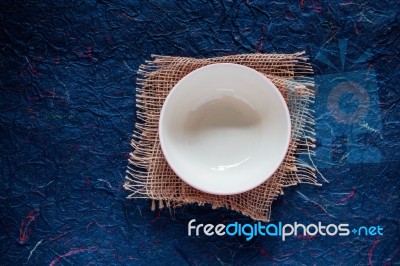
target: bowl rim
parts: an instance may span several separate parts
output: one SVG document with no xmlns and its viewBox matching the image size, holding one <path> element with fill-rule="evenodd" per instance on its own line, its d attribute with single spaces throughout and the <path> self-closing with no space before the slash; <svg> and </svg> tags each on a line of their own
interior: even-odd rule
<svg viewBox="0 0 400 266">
<path fill-rule="evenodd" d="M 158 127 L 159 140 L 162 152 L 168 164 L 177 176 L 184 182 L 194 188 L 205 193 L 216 195 L 221 195 L 223 196 L 240 194 L 251 190 L 261 185 L 274 175 L 283 162 L 289 149 L 292 138 L 292 127 L 290 111 L 286 102 L 282 94 L 272 81 L 263 74 L 253 68 L 238 64 L 232 63 L 213 63 L 194 70 L 186 75 L 177 82 L 169 92 L 165 99 L 160 113 Z M 253 184 L 253 185 L 234 192 L 218 192 L 203 188 L 204 187 L 199 187 L 191 182 L 190 178 L 185 178 L 179 171 L 173 162 L 170 161 L 169 154 L 165 146 L 163 130 L 163 122 L 168 103 L 175 93 L 180 84 L 184 82 L 184 80 L 191 78 L 191 76 L 207 68 L 213 68 L 223 66 L 221 65 L 241 68 L 246 70 L 252 72 L 262 78 L 265 82 L 269 84 L 271 88 L 277 95 L 283 107 L 285 115 L 287 118 L 288 133 L 285 137 L 285 148 L 282 153 L 281 151 L 279 164 L 273 168 L 272 174 L 266 177 L 260 179 L 261 181 Z"/>
</svg>

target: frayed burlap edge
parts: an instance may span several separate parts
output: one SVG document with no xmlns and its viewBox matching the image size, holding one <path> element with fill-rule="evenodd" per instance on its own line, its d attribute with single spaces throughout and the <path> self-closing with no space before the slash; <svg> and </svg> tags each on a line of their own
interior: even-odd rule
<svg viewBox="0 0 400 266">
<path fill-rule="evenodd" d="M 215 208 L 223 207 L 237 211 L 256 220 L 269 221 L 272 203 L 279 195 L 283 194 L 284 187 L 305 183 L 319 185 L 316 178 L 316 168 L 311 161 L 314 155 L 315 139 L 313 111 L 310 106 L 314 100 L 314 84 L 311 75 L 314 73 L 303 52 L 292 54 L 259 54 L 237 55 L 206 59 L 199 59 L 164 56 L 153 56 L 153 59 L 140 66 L 137 93 L 137 121 L 131 144 L 134 150 L 130 155 L 126 181 L 123 187 L 132 192 L 127 198 L 141 198 L 152 199 L 152 209 L 155 209 L 157 200 L 159 208 L 180 206 L 184 204 L 196 203 L 200 205 L 210 204 Z M 235 63 L 254 68 L 268 77 L 279 89 L 286 100 L 291 114 L 292 126 L 292 141 L 285 159 L 274 175 L 257 188 L 241 194 L 226 196 L 211 195 L 197 190 L 189 186 L 178 178 L 165 161 L 159 144 L 158 133 L 158 118 L 163 102 L 169 91 L 183 76 L 200 67 L 210 64 L 223 62 Z M 310 159 L 311 164 L 301 159 L 304 155 Z"/>
</svg>

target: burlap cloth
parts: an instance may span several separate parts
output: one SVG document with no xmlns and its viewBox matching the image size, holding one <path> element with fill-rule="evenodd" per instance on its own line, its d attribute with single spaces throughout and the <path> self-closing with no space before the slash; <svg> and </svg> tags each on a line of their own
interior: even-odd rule
<svg viewBox="0 0 400 266">
<path fill-rule="evenodd" d="M 202 205 L 209 203 L 215 208 L 223 207 L 237 211 L 256 220 L 269 221 L 271 212 L 271 205 L 278 195 L 283 194 L 283 188 L 303 183 L 317 184 L 315 167 L 300 158 L 312 158 L 315 140 L 313 111 L 309 108 L 314 98 L 314 89 L 312 77 L 312 67 L 302 53 L 294 54 L 246 54 L 204 59 L 164 56 L 153 56 L 153 60 L 147 61 L 139 67 L 137 85 L 137 120 L 131 144 L 134 150 L 130 155 L 126 180 L 124 187 L 132 193 L 127 198 L 145 198 L 153 200 L 152 209 L 158 204 L 159 208 L 180 206 L 184 204 L 195 203 Z M 158 126 L 160 111 L 164 101 L 169 92 L 178 81 L 193 70 L 210 64 L 223 62 L 241 64 L 252 68 L 260 72 L 270 79 L 280 91 L 286 100 L 291 114 L 292 130 L 292 140 L 285 159 L 273 176 L 261 185 L 247 192 L 235 195 L 225 196 L 212 195 L 200 191 L 188 185 L 176 176 L 167 163 L 162 152 L 158 136 Z"/>
</svg>

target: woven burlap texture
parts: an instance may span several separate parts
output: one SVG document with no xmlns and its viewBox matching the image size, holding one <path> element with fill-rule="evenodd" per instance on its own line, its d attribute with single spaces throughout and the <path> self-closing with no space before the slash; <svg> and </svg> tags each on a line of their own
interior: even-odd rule
<svg viewBox="0 0 400 266">
<path fill-rule="evenodd" d="M 131 144 L 134 150 L 130 153 L 128 171 L 124 187 L 132 193 L 127 198 L 145 198 L 153 200 L 152 209 L 156 207 L 157 201 L 159 208 L 168 207 L 172 208 L 185 204 L 196 203 L 200 205 L 210 204 L 215 208 L 223 207 L 240 212 L 256 220 L 265 221 L 270 220 L 272 202 L 283 193 L 283 188 L 301 183 L 306 183 L 318 185 L 316 178 L 316 168 L 299 158 L 311 158 L 314 154 L 313 150 L 315 141 L 313 110 L 309 109 L 314 99 L 313 73 L 312 68 L 303 52 L 292 54 L 245 54 L 203 59 L 166 56 L 153 56 L 151 60 L 140 66 L 138 73 L 136 102 L 137 110 L 137 120 Z M 168 165 L 161 149 L 158 134 L 159 115 L 165 99 L 169 92 L 178 81 L 193 70 L 213 63 L 234 63 L 253 68 L 263 74 L 270 79 L 284 96 L 290 111 L 292 126 L 292 140 L 285 159 L 273 176 L 259 186 L 247 192 L 234 195 L 223 196 L 204 193 L 188 185 L 179 178 Z"/>
</svg>

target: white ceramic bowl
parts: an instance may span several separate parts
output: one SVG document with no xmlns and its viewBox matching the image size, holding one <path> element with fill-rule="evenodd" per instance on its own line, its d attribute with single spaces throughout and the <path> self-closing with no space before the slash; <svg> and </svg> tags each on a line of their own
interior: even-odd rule
<svg viewBox="0 0 400 266">
<path fill-rule="evenodd" d="M 284 99 L 281 94 L 271 81 L 254 69 L 239 65 L 222 63 L 209 65 L 198 69 L 190 73 L 179 81 L 170 92 L 165 101 L 160 115 L 159 128 L 159 134 L 161 146 L 166 159 L 173 170 L 183 181 L 197 189 L 211 194 L 226 195 L 241 193 L 256 187 L 268 179 L 277 169 L 283 160 L 289 145 L 291 133 L 291 126 L 289 112 Z"/>
</svg>

